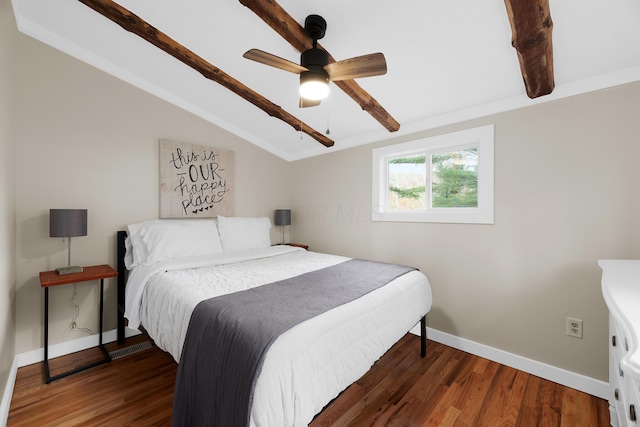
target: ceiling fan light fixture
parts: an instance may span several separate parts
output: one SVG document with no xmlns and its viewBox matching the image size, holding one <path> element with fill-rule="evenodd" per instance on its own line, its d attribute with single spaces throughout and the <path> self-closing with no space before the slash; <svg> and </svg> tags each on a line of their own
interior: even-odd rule
<svg viewBox="0 0 640 427">
<path fill-rule="evenodd" d="M 300 73 L 300 84 L 299 93 L 301 97 L 310 100 L 321 100 L 326 98 L 329 94 L 329 76 L 325 73 L 310 71 Z"/>
</svg>

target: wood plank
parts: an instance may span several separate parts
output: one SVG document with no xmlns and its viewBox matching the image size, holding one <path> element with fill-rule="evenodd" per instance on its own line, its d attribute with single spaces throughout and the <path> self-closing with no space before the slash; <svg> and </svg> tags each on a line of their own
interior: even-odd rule
<svg viewBox="0 0 640 427">
<path fill-rule="evenodd" d="M 515 426 L 518 427 L 533 427 L 538 425 L 537 420 L 541 419 L 541 403 L 538 399 L 538 390 L 542 381 L 539 377 L 529 376 L 525 390 L 519 413 L 519 416 Z"/>
<path fill-rule="evenodd" d="M 446 387 L 442 396 L 433 407 L 433 409 L 429 411 L 429 415 L 427 419 L 427 425 L 453 425 L 462 412 L 456 405 L 458 398 L 462 393 L 463 387 L 460 383 L 453 382 L 450 387 Z"/>
<path fill-rule="evenodd" d="M 485 406 L 492 402 L 487 402 L 488 392 L 493 382 L 493 379 L 501 365 L 481 358 L 477 358 L 478 360 L 473 361 L 474 367 L 468 381 L 465 382 L 465 387 L 460 395 L 457 404 L 461 411 L 460 415 L 456 420 L 453 426 L 472 426 L 477 425 L 477 420 L 480 414 L 484 409 Z"/>
<path fill-rule="evenodd" d="M 604 425 L 608 425 L 609 418 L 607 409 L 607 418 L 601 418 L 602 412 L 597 402 L 592 399 L 588 394 L 572 389 L 565 389 L 563 393 L 561 427 L 579 426 L 590 427 L 596 427 Z"/>
<path fill-rule="evenodd" d="M 562 397 L 565 390 L 564 388 L 557 384 L 549 381 L 543 381 L 538 390 L 538 400 L 541 405 L 541 417 L 547 421 L 547 425 L 554 426 L 561 426 L 562 410 Z"/>
<path fill-rule="evenodd" d="M 512 31 L 512 45 L 516 50 L 527 94 L 531 99 L 552 93 L 555 86 L 554 77 L 552 35 L 553 22 L 552 22 L 548 0 L 504 0 Z"/>
<path fill-rule="evenodd" d="M 100 265 L 84 267 L 83 271 L 81 272 L 60 275 L 56 270 L 41 272 L 39 273 L 41 287 L 48 287 L 66 284 L 97 280 L 108 278 L 116 277 L 117 273 L 113 268 L 106 264 L 104 265 Z"/>
<path fill-rule="evenodd" d="M 119 25 L 126 30 L 135 34 L 192 68 L 207 78 L 223 86 L 267 113 L 268 115 L 279 119 L 288 124 L 298 131 L 303 132 L 327 147 L 333 146 L 334 142 L 319 131 L 315 130 L 305 123 L 245 85 L 174 40 L 139 17 L 125 8 L 110 0 L 78 0 L 82 3 Z"/>
<path fill-rule="evenodd" d="M 370 371 L 343 392 L 311 422 L 310 427 L 339 426 L 426 426 L 431 425 L 472 427 L 481 425 L 530 426 L 608 426 L 608 405 L 606 401 L 429 340 L 427 358 L 420 358 L 420 338 L 408 333 L 377 362 Z M 177 365 L 170 356 L 153 347 L 47 384 L 44 383 L 42 363 L 19 368 L 8 418 L 8 427 L 24 426 L 107 425 L 170 426 L 174 383 Z M 93 356 L 90 350 L 62 357 L 83 364 Z M 126 347 L 147 338 L 141 336 L 127 339 Z M 110 352 L 118 347 L 114 342 L 106 346 Z M 61 360 L 64 365 L 72 362 Z"/>
<path fill-rule="evenodd" d="M 529 375 L 521 371 L 517 370 L 512 382 L 508 386 L 506 392 L 507 393 L 502 410 L 501 419 L 501 425 L 506 426 L 514 426 L 517 421 L 523 399 L 526 386 Z"/>
<path fill-rule="evenodd" d="M 429 392 L 422 386 L 422 382 L 418 379 L 413 379 L 413 385 L 395 405 L 395 412 L 390 415 L 388 419 L 390 425 L 420 425 L 427 420 L 431 420 L 426 423 L 455 422 L 461 413 L 459 406 L 455 404 L 462 389 L 465 381 L 460 379 L 468 376 L 472 365 L 468 363 L 471 354 L 455 351 L 450 358 L 454 363 L 448 371 L 437 388 Z"/>
</svg>

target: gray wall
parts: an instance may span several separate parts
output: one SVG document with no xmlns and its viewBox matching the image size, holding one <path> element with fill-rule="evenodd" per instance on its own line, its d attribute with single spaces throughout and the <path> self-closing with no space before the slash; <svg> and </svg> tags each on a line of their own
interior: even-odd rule
<svg viewBox="0 0 640 427">
<path fill-rule="evenodd" d="M 293 241 L 310 245 L 313 250 L 335 252 L 344 255 L 410 264 L 420 268 L 429 278 L 433 289 L 434 307 L 428 318 L 428 327 L 601 380 L 607 381 L 607 311 L 600 292 L 600 271 L 595 262 L 602 258 L 640 258 L 640 200 L 637 196 L 637 173 L 640 156 L 640 84 L 634 84 L 501 114 L 420 134 L 295 162 L 292 171 Z M 371 222 L 371 148 L 492 123 L 495 124 L 495 225 Z M 584 319 L 584 340 L 565 336 L 566 316 Z"/>
<path fill-rule="evenodd" d="M 88 236 L 72 239 L 72 263 L 82 265 L 115 264 L 115 232 L 134 222 L 159 218 L 159 139 L 164 138 L 227 149 L 235 151 L 235 215 L 240 216 L 272 216 L 274 209 L 289 205 L 289 164 L 199 118 L 28 37 L 20 34 L 16 45 L 20 53 L 14 83 L 19 92 L 16 108 L 15 135 L 17 146 L 16 160 L 17 212 L 17 271 L 15 353 L 20 353 L 40 348 L 43 344 L 43 294 L 38 277 L 39 272 L 67 265 L 67 243 L 47 236 L 49 208 L 88 208 Z M 50 293 L 50 343 L 55 344 L 85 337 L 86 333 L 68 328 L 76 312 L 69 306 L 74 288 L 70 285 L 53 288 Z M 97 331 L 98 285 L 88 283 L 78 284 L 75 303 L 81 308 L 77 326 Z M 116 320 L 115 280 L 109 278 L 106 282 L 105 330 L 114 329 Z M 280 238 L 274 226 L 272 238 L 275 243 Z"/>
<path fill-rule="evenodd" d="M 12 133 L 12 126 L 14 95 L 12 80 L 12 69 L 11 65 L 15 59 L 15 43 L 16 27 L 10 1 L 6 0 L 0 0 L 0 153 L 0 220 L 0 394 L 4 391 L 15 353 L 14 335 L 15 327 L 15 312 L 14 308 L 16 275 L 16 237 L 15 226 L 16 214 L 15 143 Z"/>
</svg>

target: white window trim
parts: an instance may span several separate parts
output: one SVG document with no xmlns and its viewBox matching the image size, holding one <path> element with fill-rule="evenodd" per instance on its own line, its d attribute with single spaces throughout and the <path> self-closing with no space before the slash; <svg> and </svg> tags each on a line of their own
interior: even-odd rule
<svg viewBox="0 0 640 427">
<path fill-rule="evenodd" d="M 375 149 L 372 153 L 372 221 L 421 222 L 494 224 L 494 125 L 480 127 Z M 388 171 L 387 164 L 389 159 L 401 156 L 408 156 L 420 154 L 433 154 L 444 151 L 478 147 L 478 208 L 430 208 L 419 211 L 387 211 L 386 206 L 386 195 L 388 184 Z"/>
</svg>

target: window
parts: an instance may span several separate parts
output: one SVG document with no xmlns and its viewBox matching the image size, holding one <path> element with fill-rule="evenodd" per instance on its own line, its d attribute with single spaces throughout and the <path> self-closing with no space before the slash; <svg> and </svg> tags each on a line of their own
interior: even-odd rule
<svg viewBox="0 0 640 427">
<path fill-rule="evenodd" d="M 373 202 L 372 221 L 396 221 L 494 224 L 493 203 L 494 180 L 493 161 L 493 125 L 472 129 L 381 148 L 373 150 Z"/>
</svg>

